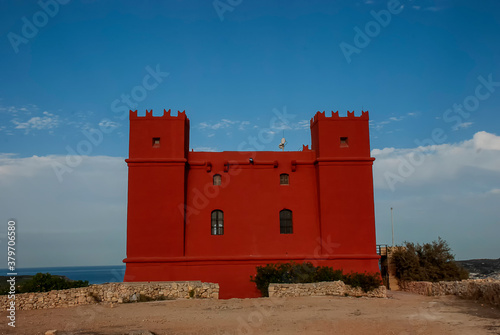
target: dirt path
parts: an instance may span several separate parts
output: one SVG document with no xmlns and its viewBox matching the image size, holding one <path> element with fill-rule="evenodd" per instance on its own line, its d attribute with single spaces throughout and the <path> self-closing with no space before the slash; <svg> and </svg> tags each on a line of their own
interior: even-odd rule
<svg viewBox="0 0 500 335">
<path fill-rule="evenodd" d="M 462 300 L 452 296 L 442 297 L 427 297 L 401 292 L 389 292 L 389 299 L 340 297 L 319 297 L 236 299 L 212 301 L 208 300 L 181 300 L 114 305 L 91 305 L 58 309 L 27 311 L 17 311 L 15 330 L 7 326 L 6 312 L 1 312 L 0 334 L 44 334 L 46 330 L 56 329 L 62 334 L 150 334 L 139 330 L 147 330 L 157 335 L 176 334 L 276 334 L 284 335 L 293 334 L 392 334 L 399 335 L 422 334 L 459 334 L 500 334 L 500 309 L 484 306 L 479 303 Z"/>
</svg>

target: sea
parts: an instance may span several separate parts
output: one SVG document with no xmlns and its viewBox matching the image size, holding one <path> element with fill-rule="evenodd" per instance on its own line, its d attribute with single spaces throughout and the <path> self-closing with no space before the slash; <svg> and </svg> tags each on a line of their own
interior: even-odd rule
<svg viewBox="0 0 500 335">
<path fill-rule="evenodd" d="M 29 268 L 17 268 L 16 272 L 18 276 L 23 275 L 34 275 L 38 273 L 49 273 L 53 275 L 59 275 L 64 276 L 72 280 L 87 280 L 91 284 L 101 284 L 111 282 L 123 282 L 125 271 L 125 265 L 113 265 L 111 266 L 88 266 L 66 267 L 51 267 Z M 12 271 L 5 269 L 0 269 L 0 275 L 5 276 Z"/>
</svg>

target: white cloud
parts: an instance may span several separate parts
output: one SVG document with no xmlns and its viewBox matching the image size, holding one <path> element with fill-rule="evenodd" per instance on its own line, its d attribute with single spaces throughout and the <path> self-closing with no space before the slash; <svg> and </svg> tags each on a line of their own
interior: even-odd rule
<svg viewBox="0 0 500 335">
<path fill-rule="evenodd" d="M 374 149 L 371 151 L 371 155 L 375 157 L 386 155 L 393 153 L 396 149 L 391 147 L 392 148 Z"/>
<path fill-rule="evenodd" d="M 473 123 L 474 122 L 462 122 L 462 123 L 455 125 L 452 129 L 454 130 L 465 129 L 470 127 Z"/>
<path fill-rule="evenodd" d="M 300 130 L 309 129 L 310 125 L 310 120 L 303 120 L 296 122 L 290 122 L 287 120 L 281 120 L 279 119 L 272 123 L 268 129 L 272 129 L 275 133 L 280 130 Z"/>
<path fill-rule="evenodd" d="M 420 242 L 430 242 L 440 236 L 448 241 L 458 259 L 477 258 L 495 258 L 500 252 L 500 247 L 493 236 L 500 235 L 500 206 L 498 206 L 498 197 L 500 193 L 500 136 L 482 131 L 475 134 L 472 139 L 458 143 L 437 145 L 405 149 L 387 148 L 371 150 L 375 159 L 373 170 L 376 205 L 377 239 L 378 243 L 386 243 L 391 241 L 390 208 L 395 208 L 396 236 L 396 244 L 405 241 Z M 393 188 L 389 187 L 392 181 Z"/>
<path fill-rule="evenodd" d="M 238 129 L 241 130 L 245 130 L 245 127 L 251 124 L 250 123 L 249 121 L 242 121 L 239 126 Z"/>
<path fill-rule="evenodd" d="M 247 130 L 249 127 L 258 128 L 256 125 L 252 126 L 250 121 L 231 120 L 227 119 L 221 119 L 220 121 L 212 122 L 202 122 L 198 124 L 198 128 L 202 130 L 214 131 L 218 131 L 224 129 L 237 129 L 241 131 Z M 207 136 L 212 138 L 215 134 L 211 132 Z M 226 135 L 231 135 L 231 132 L 226 132 Z"/>
<path fill-rule="evenodd" d="M 398 116 L 389 117 L 388 119 L 381 121 L 370 120 L 369 124 L 370 128 L 373 128 L 378 131 L 381 131 L 385 126 L 394 122 L 398 122 L 403 120 L 407 118 L 408 117 L 415 117 L 419 115 L 419 112 L 408 112 L 407 114 Z"/>
<path fill-rule="evenodd" d="M 481 150 L 483 149 L 488 150 L 500 150 L 500 136 L 497 136 L 493 134 L 485 132 L 486 131 L 480 131 L 475 134 L 472 141 L 473 141 L 474 145 L 475 148 Z"/>
<path fill-rule="evenodd" d="M 250 124 L 249 121 L 235 121 L 227 119 L 220 119 L 222 120 L 212 123 L 206 122 L 202 122 L 198 124 L 198 128 L 201 129 L 206 129 L 217 130 L 226 128 L 230 128 L 234 125 L 241 127 L 244 127 Z"/>
<path fill-rule="evenodd" d="M 120 124 L 116 122 L 108 120 L 109 119 L 104 119 L 100 121 L 98 125 L 106 129 L 112 129 L 116 128 L 120 126 Z"/>
<path fill-rule="evenodd" d="M 17 118 L 10 120 L 15 125 L 15 129 L 24 129 L 27 134 L 34 129 L 39 130 L 56 128 L 60 123 L 59 116 L 53 114 L 45 111 L 41 114 L 44 116 L 36 116 L 31 118 L 24 122 L 21 121 Z"/>
<path fill-rule="evenodd" d="M 269 129 L 263 129 L 262 132 L 263 134 L 270 135 L 274 135 L 278 133 L 279 132 Z"/>
<path fill-rule="evenodd" d="M 296 129 L 309 129 L 310 127 L 310 120 L 301 120 L 303 121 L 298 121 L 294 126 L 293 128 Z"/>
<path fill-rule="evenodd" d="M 26 115 L 30 115 L 30 114 L 38 112 L 39 110 L 38 106 L 33 104 L 29 104 L 20 107 L 14 106 L 0 106 L 0 112 L 4 113 L 8 113 L 16 115 L 21 112 Z"/>
<path fill-rule="evenodd" d="M 392 184 L 396 188 L 406 185 L 414 185 L 432 184 L 457 178 L 466 173 L 485 171 L 500 173 L 500 137 L 483 131 L 475 134 L 471 140 L 455 144 L 446 144 L 404 149 L 385 148 L 372 150 L 372 154 L 376 159 L 374 166 L 374 181 L 375 187 L 383 189 L 390 189 Z"/>
<path fill-rule="evenodd" d="M 496 195 L 500 194 L 500 188 L 494 188 L 496 189 L 492 189 L 486 193 L 492 194 L 495 194 Z"/>
<path fill-rule="evenodd" d="M 79 265 L 96 265 L 119 264 L 125 256 L 127 174 L 126 164 L 122 158 L 101 156 L 91 157 L 82 156 L 82 163 L 64 175 L 63 183 L 59 183 L 52 167 L 54 163 L 65 164 L 67 160 L 75 162 L 75 157 L 59 156 L 45 156 L 21 157 L 11 154 L 0 154 L 0 211 L 6 218 L 14 218 L 18 220 L 19 250 L 19 267 Z M 106 247 L 94 249 L 95 241 L 106 242 Z M 82 244 L 82 235 L 87 239 Z"/>
</svg>

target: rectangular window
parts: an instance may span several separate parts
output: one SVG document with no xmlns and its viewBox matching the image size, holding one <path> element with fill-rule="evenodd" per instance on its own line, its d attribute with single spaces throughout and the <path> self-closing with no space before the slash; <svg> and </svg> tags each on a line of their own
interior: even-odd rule
<svg viewBox="0 0 500 335">
<path fill-rule="evenodd" d="M 280 174 L 280 185 L 289 185 L 289 175 L 287 174 Z"/>
<path fill-rule="evenodd" d="M 156 148 L 160 147 L 160 138 L 158 137 L 154 137 L 152 140 L 152 146 Z"/>
<path fill-rule="evenodd" d="M 224 233 L 224 216 L 222 211 L 220 210 L 213 210 L 211 214 L 211 234 L 214 235 L 223 235 Z"/>
<path fill-rule="evenodd" d="M 340 147 L 346 147 L 350 146 L 348 144 L 348 137 L 340 137 Z"/>
<path fill-rule="evenodd" d="M 293 228 L 292 211 L 287 209 L 283 209 L 285 210 L 280 211 L 279 215 L 280 223 L 280 234 L 293 234 Z"/>
</svg>

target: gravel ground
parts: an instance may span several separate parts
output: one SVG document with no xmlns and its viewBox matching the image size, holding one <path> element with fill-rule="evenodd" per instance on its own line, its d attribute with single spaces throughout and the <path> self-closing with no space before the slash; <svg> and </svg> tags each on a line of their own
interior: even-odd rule
<svg viewBox="0 0 500 335">
<path fill-rule="evenodd" d="M 428 297 L 402 292 L 389 291 L 388 298 L 318 297 L 274 298 L 216 300 L 182 300 L 112 305 L 89 305 L 48 310 L 16 311 L 16 329 L 7 326 L 7 312 L 1 312 L 0 334 L 44 334 L 49 330 L 58 330 L 57 334 L 66 335 L 102 335 L 132 334 L 136 335 L 191 334 L 278 334 L 282 335 L 295 334 L 393 334 L 401 335 L 420 334 L 500 334 L 500 309 L 474 302 L 460 299 L 453 296 L 437 297 Z"/>
</svg>

